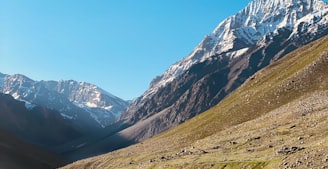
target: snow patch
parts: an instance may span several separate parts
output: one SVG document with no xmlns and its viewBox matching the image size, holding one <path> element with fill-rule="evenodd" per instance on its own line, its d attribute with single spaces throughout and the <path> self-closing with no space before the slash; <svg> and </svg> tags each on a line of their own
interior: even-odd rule
<svg viewBox="0 0 328 169">
<path fill-rule="evenodd" d="M 27 110 L 31 110 L 35 107 L 37 106 L 33 104 L 25 101 L 25 106 Z"/>
<path fill-rule="evenodd" d="M 242 55 L 246 52 L 248 52 L 246 51 L 250 48 L 245 48 L 238 50 L 230 53 L 230 57 L 231 59 L 236 58 L 237 58 Z"/>
<path fill-rule="evenodd" d="M 75 118 L 72 116 L 70 116 L 63 113 L 60 113 L 63 118 L 66 119 L 73 120 Z"/>
<path fill-rule="evenodd" d="M 107 127 L 103 125 L 99 117 L 100 116 L 97 116 L 94 112 L 87 110 L 92 118 L 103 128 Z"/>
<path fill-rule="evenodd" d="M 108 106 L 106 107 L 102 107 L 107 110 L 110 110 L 114 107 L 112 106 Z"/>
<path fill-rule="evenodd" d="M 80 148 L 86 145 L 88 143 L 85 142 L 80 144 L 76 146 L 74 147 L 76 148 Z"/>
<path fill-rule="evenodd" d="M 15 98 L 14 99 L 18 100 L 20 97 L 20 95 L 16 92 L 11 95 Z M 8 92 L 8 94 L 9 94 L 9 93 Z"/>
<path fill-rule="evenodd" d="M 97 108 L 99 106 L 97 104 L 89 102 L 88 101 L 85 105 L 88 107 L 93 108 Z"/>
</svg>

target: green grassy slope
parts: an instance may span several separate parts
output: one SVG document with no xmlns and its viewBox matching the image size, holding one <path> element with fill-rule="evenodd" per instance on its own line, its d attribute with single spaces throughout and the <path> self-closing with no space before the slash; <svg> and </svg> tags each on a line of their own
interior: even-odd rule
<svg viewBox="0 0 328 169">
<path fill-rule="evenodd" d="M 162 134 L 136 145 L 104 155 L 77 162 L 64 168 L 282 168 L 287 166 L 300 168 L 317 167 L 323 167 L 328 161 L 328 129 L 325 125 L 328 121 L 328 37 L 325 37 L 295 51 L 257 73 L 238 89 L 210 110 Z"/>
</svg>

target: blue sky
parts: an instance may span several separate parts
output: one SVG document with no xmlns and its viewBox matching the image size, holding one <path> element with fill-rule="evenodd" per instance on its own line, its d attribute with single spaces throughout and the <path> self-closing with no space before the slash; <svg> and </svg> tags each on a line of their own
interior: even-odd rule
<svg viewBox="0 0 328 169">
<path fill-rule="evenodd" d="M 36 80 L 75 80 L 93 83 L 110 92 L 124 99 L 130 99 L 140 96 L 148 87 L 150 82 L 155 76 L 163 73 L 170 65 L 188 55 L 196 45 L 224 19 L 240 10 L 250 2 L 250 0 L 227 1 L 217 0 L 27 0 L 0 0 L 0 72 L 8 74 L 20 73 Z"/>
</svg>

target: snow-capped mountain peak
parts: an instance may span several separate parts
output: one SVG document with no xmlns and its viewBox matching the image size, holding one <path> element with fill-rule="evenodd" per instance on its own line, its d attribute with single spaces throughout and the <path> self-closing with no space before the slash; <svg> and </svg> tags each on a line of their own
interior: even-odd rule
<svg viewBox="0 0 328 169">
<path fill-rule="evenodd" d="M 327 21 L 328 7 L 327 3 L 321 0 L 253 0 L 242 10 L 235 15 L 229 17 L 223 21 L 215 28 L 213 32 L 206 36 L 194 50 L 190 54 L 180 61 L 172 65 L 161 77 L 156 79 L 152 84 L 149 90 L 146 91 L 142 97 L 144 99 L 150 96 L 160 88 L 164 86 L 178 77 L 193 65 L 203 61 L 216 54 L 227 53 L 232 57 L 237 57 L 246 52 L 248 48 L 257 43 L 268 35 L 273 36 L 277 34 L 280 29 L 287 29 L 293 31 L 292 36 L 297 36 L 298 32 L 306 30 L 316 32 L 320 26 L 326 26 Z M 318 24 L 312 24 L 315 22 L 322 22 Z"/>
<path fill-rule="evenodd" d="M 127 102 L 98 87 L 98 86 L 89 83 L 83 82 L 78 82 L 71 80 L 67 81 L 59 81 L 53 89 L 49 85 L 49 89 L 54 90 L 64 95 L 72 102 L 79 107 L 85 109 L 90 112 L 91 108 L 93 112 L 97 112 L 97 115 L 92 115 L 93 117 L 102 115 L 105 116 L 111 116 L 118 117 L 123 110 L 127 106 Z"/>
<path fill-rule="evenodd" d="M 8 75 L 0 74 L 0 92 L 3 93 L 12 95 L 16 99 L 34 105 L 40 105 L 52 109 L 58 110 L 65 119 L 74 119 L 78 117 L 78 111 L 83 111 L 88 113 L 90 117 L 94 119 L 100 126 L 105 127 L 115 120 L 128 105 L 129 103 L 92 84 L 84 82 L 79 82 L 72 80 L 50 81 L 35 81 L 23 75 L 15 74 L 17 75 Z"/>
<path fill-rule="evenodd" d="M 212 41 L 211 54 L 216 53 L 227 52 L 233 50 L 240 49 L 248 46 L 253 45 L 267 34 L 276 34 L 279 29 L 283 28 L 292 30 L 300 19 L 308 15 L 312 15 L 318 12 L 327 10 L 327 4 L 320 0 L 255 0 L 247 4 L 249 5 L 235 15 L 228 18 L 219 24 L 217 28 L 210 34 Z M 240 40 L 243 44 L 236 45 L 236 41 Z"/>
</svg>

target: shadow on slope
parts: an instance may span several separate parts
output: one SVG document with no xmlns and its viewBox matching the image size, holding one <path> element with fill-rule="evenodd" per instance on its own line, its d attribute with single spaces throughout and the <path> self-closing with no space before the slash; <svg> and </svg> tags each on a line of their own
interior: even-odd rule
<svg viewBox="0 0 328 169">
<path fill-rule="evenodd" d="M 137 142 L 127 138 L 119 133 L 115 132 L 110 132 L 107 134 L 102 136 L 98 135 L 94 138 L 85 139 L 84 141 L 79 140 L 79 145 L 75 146 L 77 147 L 69 150 L 70 151 L 64 151 L 60 153 L 63 155 L 71 161 L 81 160 L 82 159 L 103 154 L 120 149 L 137 143 Z M 63 149 L 67 150 L 67 147 Z"/>
<path fill-rule="evenodd" d="M 15 100 L 11 95 L 0 94 L 0 128 L 3 129 L 19 138 L 34 144 L 43 145 L 41 146 L 49 147 L 61 144 L 77 138 L 82 136 L 82 132 L 77 128 L 64 119 L 58 112 L 38 106 L 27 108 L 24 102 L 19 101 Z"/>
<path fill-rule="evenodd" d="M 22 141 L 12 136 L 0 129 L 0 168 L 11 169 L 51 169 L 62 165 L 67 164 L 68 161 L 64 160 L 59 156 L 55 154 L 35 146 Z"/>
</svg>

